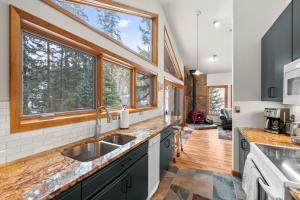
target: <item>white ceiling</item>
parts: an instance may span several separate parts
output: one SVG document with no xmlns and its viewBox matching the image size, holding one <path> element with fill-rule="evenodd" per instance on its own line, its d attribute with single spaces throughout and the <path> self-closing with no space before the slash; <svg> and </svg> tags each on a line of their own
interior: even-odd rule
<svg viewBox="0 0 300 200">
<path fill-rule="evenodd" d="M 196 11 L 201 9 L 202 13 L 199 17 L 199 69 L 206 73 L 211 73 L 232 72 L 233 32 L 228 31 L 234 27 L 232 27 L 233 11 L 233 4 L 232 0 L 160 0 L 164 10 L 180 54 L 185 66 L 187 66 L 195 70 L 197 61 L 196 58 L 196 50 L 197 46 L 196 37 L 197 26 Z M 220 24 L 219 28 L 215 28 L 212 23 L 216 20 L 220 20 Z M 211 62 L 210 59 L 215 53 L 217 56 L 217 62 Z"/>
</svg>

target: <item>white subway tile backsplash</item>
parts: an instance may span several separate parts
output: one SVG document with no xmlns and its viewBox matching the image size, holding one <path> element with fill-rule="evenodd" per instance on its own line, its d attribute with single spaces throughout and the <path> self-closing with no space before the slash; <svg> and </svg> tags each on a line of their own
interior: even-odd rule
<svg viewBox="0 0 300 200">
<path fill-rule="evenodd" d="M 10 133 L 9 103 L 10 102 L 0 102 L 0 164 L 30 155 L 36 153 L 44 151 L 86 138 L 94 135 L 95 125 L 95 120 L 60 126 L 52 127 L 13 134 Z M 161 109 L 157 109 L 145 112 L 140 116 L 138 112 L 130 115 L 130 122 L 134 123 L 161 115 L 162 113 Z M 101 124 L 102 126 L 101 133 L 106 133 L 104 132 L 110 131 L 119 127 L 119 120 L 114 120 L 110 123 L 107 123 L 106 119 L 103 119 Z"/>
</svg>

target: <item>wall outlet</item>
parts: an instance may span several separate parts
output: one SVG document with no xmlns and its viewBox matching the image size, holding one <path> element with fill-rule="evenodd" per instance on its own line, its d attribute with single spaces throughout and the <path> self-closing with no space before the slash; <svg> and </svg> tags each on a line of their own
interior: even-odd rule
<svg viewBox="0 0 300 200">
<path fill-rule="evenodd" d="M 240 113 L 240 106 L 234 106 L 234 109 L 235 113 Z"/>
</svg>

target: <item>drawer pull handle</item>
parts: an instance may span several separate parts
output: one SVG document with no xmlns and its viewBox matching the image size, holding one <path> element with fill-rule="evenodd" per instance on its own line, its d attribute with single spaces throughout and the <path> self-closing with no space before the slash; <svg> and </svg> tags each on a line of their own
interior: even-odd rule
<svg viewBox="0 0 300 200">
<path fill-rule="evenodd" d="M 129 175 L 128 180 L 128 188 L 131 188 L 132 186 L 132 177 L 133 176 Z"/>
<path fill-rule="evenodd" d="M 127 188 L 128 183 L 127 179 L 123 179 L 122 184 L 122 193 L 127 193 L 127 190 L 128 186 Z"/>
</svg>

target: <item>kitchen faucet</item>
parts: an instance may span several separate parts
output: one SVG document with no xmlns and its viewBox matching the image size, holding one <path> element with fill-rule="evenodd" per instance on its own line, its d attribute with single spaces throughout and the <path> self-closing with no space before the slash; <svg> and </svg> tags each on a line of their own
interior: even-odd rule
<svg viewBox="0 0 300 200">
<path fill-rule="evenodd" d="M 98 108 L 97 106 L 96 113 L 96 123 L 95 132 L 94 136 L 97 137 L 99 137 L 101 133 L 101 119 L 99 119 L 99 112 L 101 112 L 101 109 L 104 108 L 106 113 L 107 123 L 111 123 L 112 118 L 111 115 L 108 110 L 105 106 L 99 106 Z"/>
</svg>

